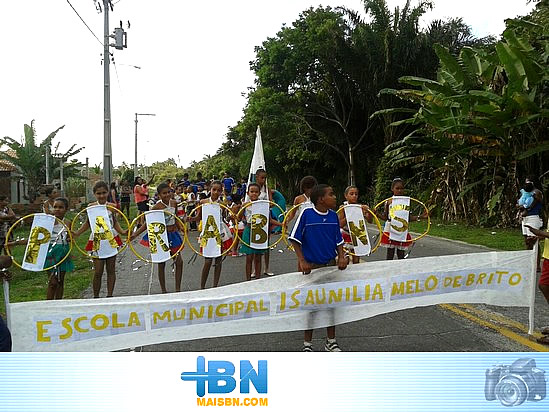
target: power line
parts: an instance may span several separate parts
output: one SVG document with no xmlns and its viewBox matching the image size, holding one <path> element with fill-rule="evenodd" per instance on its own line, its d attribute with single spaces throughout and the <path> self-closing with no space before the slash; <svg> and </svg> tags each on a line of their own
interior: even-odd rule
<svg viewBox="0 0 549 412">
<path fill-rule="evenodd" d="M 91 29 L 88 25 L 79 14 L 69 0 L 67 0 L 67 2 L 80 19 L 87 28 L 97 40 L 102 46 L 104 46 L 102 42 L 100 40 Z"/>
</svg>

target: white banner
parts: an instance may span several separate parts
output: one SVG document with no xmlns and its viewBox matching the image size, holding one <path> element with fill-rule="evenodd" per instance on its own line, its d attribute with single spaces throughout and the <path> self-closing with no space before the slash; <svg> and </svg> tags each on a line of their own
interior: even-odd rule
<svg viewBox="0 0 549 412">
<path fill-rule="evenodd" d="M 159 210 L 146 212 L 145 216 L 147 227 L 147 231 L 149 242 L 149 248 L 151 256 L 151 260 L 155 263 L 161 263 L 167 261 L 171 258 L 171 254 L 167 231 L 165 215 L 163 211 Z"/>
<path fill-rule="evenodd" d="M 200 235 L 200 244 L 203 256 L 211 258 L 219 257 L 222 253 L 222 243 L 223 243 L 221 231 L 222 231 L 221 220 L 221 207 L 215 203 L 205 203 L 202 207 L 202 231 Z"/>
<path fill-rule="evenodd" d="M 347 225 L 351 239 L 353 248 L 353 253 L 358 256 L 368 256 L 371 252 L 371 246 L 367 228 L 366 220 L 365 220 L 361 205 L 351 204 L 353 205 L 348 205 L 344 208 Z"/>
<path fill-rule="evenodd" d="M 535 263 L 532 250 L 511 252 L 494 252 L 374 262 L 352 265 L 344 271 L 331 267 L 315 270 L 309 275 L 294 273 L 249 282 L 216 288 L 163 295 L 132 296 L 100 299 L 62 300 L 15 303 L 8 305 L 14 351 L 107 351 L 166 342 L 214 337 L 311 329 L 349 322 L 403 309 L 445 303 L 479 303 L 504 306 L 534 306 L 534 297 L 531 293 L 535 288 Z"/>
<path fill-rule="evenodd" d="M 390 229 L 389 236 L 391 240 L 402 242 L 406 241 L 408 233 L 409 219 L 410 198 L 403 196 L 393 196 L 392 201 L 389 207 Z"/>
<path fill-rule="evenodd" d="M 34 216 L 22 264 L 23 269 L 30 271 L 42 271 L 46 260 L 53 229 L 56 220 L 54 216 L 43 213 L 39 213 Z"/>
<path fill-rule="evenodd" d="M 106 258 L 114 256 L 118 253 L 118 244 L 115 238 L 118 234 L 114 231 L 109 218 L 109 213 L 105 205 L 96 205 L 87 208 L 87 213 L 92 232 L 90 236 L 93 245 L 92 248 L 92 253 L 97 253 L 98 258 Z"/>
<path fill-rule="evenodd" d="M 250 246 L 254 249 L 268 249 L 269 236 L 270 206 L 269 201 L 259 200 L 254 202 L 249 206 L 251 210 L 250 235 Z"/>
</svg>

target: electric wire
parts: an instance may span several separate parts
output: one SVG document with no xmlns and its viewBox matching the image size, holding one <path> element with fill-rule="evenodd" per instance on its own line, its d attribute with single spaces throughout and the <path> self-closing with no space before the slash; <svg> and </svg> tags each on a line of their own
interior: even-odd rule
<svg viewBox="0 0 549 412">
<path fill-rule="evenodd" d="M 79 14 L 72 4 L 71 4 L 69 0 L 66 0 L 67 2 L 80 19 L 87 28 L 91 33 L 103 47 L 104 45 L 96 35 L 91 29 L 88 25 Z"/>
</svg>

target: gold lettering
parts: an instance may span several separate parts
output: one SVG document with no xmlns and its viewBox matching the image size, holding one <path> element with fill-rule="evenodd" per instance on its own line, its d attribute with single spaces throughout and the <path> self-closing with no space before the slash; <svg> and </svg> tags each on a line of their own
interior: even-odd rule
<svg viewBox="0 0 549 412">
<path fill-rule="evenodd" d="M 341 302 L 342 298 L 343 291 L 340 287 L 340 289 L 334 290 L 329 290 L 329 301 L 328 301 L 330 304 L 333 303 Z"/>
<path fill-rule="evenodd" d="M 286 294 L 285 292 L 281 292 L 280 297 L 279 310 L 281 311 L 285 309 L 286 305 Z"/>
<path fill-rule="evenodd" d="M 128 327 L 134 326 L 135 323 L 135 326 L 141 326 L 141 322 L 140 322 L 138 314 L 135 312 L 131 312 L 129 318 L 128 323 Z"/>
<path fill-rule="evenodd" d="M 391 205 L 389 209 L 389 214 L 391 219 L 391 227 L 396 231 L 401 233 L 407 231 L 408 229 L 409 224 L 407 220 L 400 217 L 396 216 L 396 211 L 404 210 L 407 211 L 409 210 L 409 206 L 400 204 L 398 205 Z M 392 224 L 393 221 L 401 222 L 402 226 L 396 226 Z"/>
<path fill-rule="evenodd" d="M 168 322 L 171 322 L 171 315 L 170 311 L 165 311 L 162 315 L 157 312 L 154 312 L 153 315 L 153 324 L 155 324 L 156 325 L 158 321 L 162 321 L 166 318 Z"/>
<path fill-rule="evenodd" d="M 41 245 L 49 242 L 51 238 L 50 232 L 44 227 L 37 226 L 33 228 L 33 229 L 29 237 L 29 240 L 25 258 L 25 263 L 36 264 L 37 262 L 39 253 Z M 40 239 L 40 234 L 42 236 Z"/>
<path fill-rule="evenodd" d="M 201 306 L 199 311 L 197 308 L 191 307 L 190 310 L 190 320 L 193 320 L 193 318 L 197 318 L 198 319 L 203 318 L 205 309 L 204 310 L 204 306 Z"/>
<path fill-rule="evenodd" d="M 359 296 L 358 291 L 358 286 L 353 286 L 353 296 L 352 300 L 353 302 L 357 302 L 362 301 L 362 298 Z"/>
<path fill-rule="evenodd" d="M 212 215 L 208 215 L 205 223 L 202 222 L 204 229 L 201 235 L 200 240 L 200 244 L 202 248 L 206 247 L 209 239 L 214 239 L 216 242 L 218 248 L 221 248 L 222 242 L 221 235 L 214 216 Z"/>
<path fill-rule="evenodd" d="M 118 245 L 111 230 L 108 225 L 103 216 L 97 216 L 95 223 L 93 237 L 93 251 L 98 251 L 100 247 L 100 242 L 103 240 L 107 240 L 112 248 L 117 249 Z"/>
<path fill-rule="evenodd" d="M 155 254 L 158 253 L 158 244 L 160 247 L 166 253 L 169 249 L 169 248 L 164 241 L 161 236 L 166 230 L 166 225 L 162 223 L 158 222 L 154 222 L 149 224 L 148 224 L 147 228 L 148 232 L 149 242 L 149 246 L 151 254 Z"/>
<path fill-rule="evenodd" d="M 376 300 L 376 297 L 380 299 L 378 300 L 383 300 L 383 291 L 381 285 L 378 283 L 377 283 L 374 288 L 374 290 L 372 300 Z"/>
<path fill-rule="evenodd" d="M 425 282 L 425 287 L 427 291 L 431 291 L 435 289 L 436 288 L 438 284 L 438 280 L 436 276 L 432 275 L 428 277 Z M 429 283 L 430 282 L 432 282 L 432 286 L 430 288 Z"/>
<path fill-rule="evenodd" d="M 260 311 L 264 312 L 269 311 L 269 309 L 266 305 L 265 307 L 264 300 L 262 299 L 260 299 Z"/>
<path fill-rule="evenodd" d="M 396 283 L 397 282 L 393 283 L 392 288 L 391 296 L 398 295 L 396 294 L 404 295 L 405 289 L 405 284 L 404 282 Z"/>
<path fill-rule="evenodd" d="M 177 310 L 173 310 L 173 320 L 175 321 L 180 320 L 184 320 L 185 316 L 185 309 L 183 308 L 181 310 L 180 308 L 180 313 L 179 317 L 177 314 Z"/>
<path fill-rule="evenodd" d="M 103 314 L 98 314 L 93 317 L 92 318 L 90 322 L 91 327 L 96 330 L 101 330 L 106 329 L 109 325 L 109 320 L 107 316 Z M 101 325 L 97 324 L 100 319 L 102 321 Z"/>
<path fill-rule="evenodd" d="M 254 214 L 251 218 L 251 239 L 250 243 L 254 243 L 259 244 L 265 243 L 268 239 L 268 235 L 263 228 L 267 224 L 268 220 L 267 217 L 261 214 Z"/>
<path fill-rule="evenodd" d="M 45 325 L 51 325 L 53 321 L 38 321 L 36 322 L 37 334 L 37 341 L 40 342 L 50 342 L 51 338 L 45 334 L 49 331 L 48 330 Z"/>
<path fill-rule="evenodd" d="M 257 302 L 254 300 L 249 300 L 247 306 L 246 313 L 249 313 L 253 311 L 253 312 L 257 312 L 258 310 L 257 306 Z"/>
<path fill-rule="evenodd" d="M 294 303 L 294 304 L 289 307 L 289 309 L 294 309 L 298 307 L 299 307 L 300 303 L 297 297 L 300 293 L 300 290 L 295 290 L 290 297 Z"/>
<path fill-rule="evenodd" d="M 514 286 L 520 283 L 522 279 L 522 275 L 519 273 L 513 273 L 508 280 L 510 285 Z"/>
<path fill-rule="evenodd" d="M 312 305 L 316 302 L 314 302 L 314 297 L 312 289 L 307 292 L 307 294 L 304 305 Z"/>
<path fill-rule="evenodd" d="M 75 318 L 74 325 L 74 329 L 79 332 L 82 333 L 90 332 L 88 328 L 81 328 L 80 326 L 80 322 L 88 319 L 86 316 L 83 316 L 76 319 Z"/>
<path fill-rule="evenodd" d="M 216 312 L 215 310 L 216 316 L 221 317 L 227 316 L 227 313 L 220 310 L 223 308 L 227 308 L 227 304 L 219 304 L 216 308 Z"/>
<path fill-rule="evenodd" d="M 66 332 L 58 337 L 62 340 L 64 340 L 69 338 L 72 336 L 73 332 L 72 328 L 70 324 L 71 322 L 71 318 L 65 318 L 61 322 L 66 331 Z"/>
<path fill-rule="evenodd" d="M 236 302 L 235 303 L 235 314 L 238 315 L 239 311 L 241 311 L 243 310 L 245 306 L 244 302 L 240 301 Z"/>
<path fill-rule="evenodd" d="M 348 221 L 349 230 L 351 237 L 353 246 L 358 246 L 358 239 L 363 245 L 368 245 L 368 237 L 366 232 L 364 220 L 359 220 L 357 227 L 354 221 Z"/>
<path fill-rule="evenodd" d="M 478 278 L 476 282 L 476 284 L 481 284 L 482 286 L 484 278 L 488 275 L 485 273 L 480 273 L 478 276 Z"/>
<path fill-rule="evenodd" d="M 473 273 L 469 274 L 468 274 L 466 282 L 466 286 L 469 286 L 473 284 L 475 280 L 475 274 Z"/>
<path fill-rule="evenodd" d="M 118 320 L 118 314 L 116 313 L 114 313 L 110 316 L 112 316 L 112 328 L 121 328 L 127 326 L 123 323 L 119 323 Z"/>
<path fill-rule="evenodd" d="M 326 303 L 326 299 L 325 290 L 323 287 L 321 290 L 320 288 L 321 296 L 320 298 L 319 293 L 319 289 L 316 289 L 315 292 L 316 304 L 324 304 Z"/>
</svg>

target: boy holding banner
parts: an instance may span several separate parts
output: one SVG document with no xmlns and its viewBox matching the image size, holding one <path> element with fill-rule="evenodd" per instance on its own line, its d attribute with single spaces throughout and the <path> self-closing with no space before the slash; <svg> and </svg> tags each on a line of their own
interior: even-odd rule
<svg viewBox="0 0 549 412">
<path fill-rule="evenodd" d="M 272 224 L 277 226 L 281 226 L 280 221 L 270 218 L 270 206 L 268 202 L 256 203 L 259 199 L 260 187 L 257 183 L 250 183 L 248 186 L 248 196 L 251 203 L 246 206 L 245 213 L 245 227 L 242 235 L 243 243 L 240 247 L 240 252 L 246 255 L 246 280 L 251 280 L 252 268 L 253 264 L 257 280 L 260 278 L 261 270 L 261 256 L 268 251 L 269 245 L 269 225 Z M 262 249 L 254 246 L 264 246 Z"/>
<path fill-rule="evenodd" d="M 157 214 L 148 212 L 145 217 L 146 225 L 141 226 L 138 230 L 131 235 L 131 240 L 135 239 L 140 234 L 147 229 L 147 233 L 143 238 L 140 243 L 150 249 L 153 262 L 157 263 L 158 267 L 158 275 L 162 293 L 167 293 L 165 278 L 165 268 L 166 262 L 174 254 L 173 259 L 175 263 L 175 288 L 176 292 L 180 292 L 182 279 L 183 267 L 183 261 L 179 252 L 182 248 L 183 240 L 178 230 L 184 230 L 175 217 L 177 213 L 178 205 L 170 206 L 172 195 L 171 189 L 168 183 L 162 183 L 158 185 L 157 190 L 160 199 L 153 207 L 150 211 L 162 211 L 160 216 L 155 216 Z M 170 212 L 166 215 L 163 211 Z"/>
<path fill-rule="evenodd" d="M 294 248 L 302 271 L 305 276 L 313 269 L 329 266 L 335 266 L 337 257 L 337 265 L 340 270 L 346 269 L 348 262 L 343 249 L 343 243 L 338 216 L 333 210 L 336 206 L 336 197 L 332 188 L 324 184 L 318 184 L 311 193 L 312 208 L 305 209 L 298 218 L 290 236 L 290 240 Z M 335 326 L 328 326 L 327 331 L 327 339 L 325 343 L 325 350 L 332 352 L 341 352 L 335 337 Z M 302 350 L 306 352 L 313 352 L 312 343 L 313 330 L 305 330 L 304 335 L 304 342 Z"/>
</svg>

